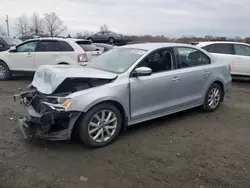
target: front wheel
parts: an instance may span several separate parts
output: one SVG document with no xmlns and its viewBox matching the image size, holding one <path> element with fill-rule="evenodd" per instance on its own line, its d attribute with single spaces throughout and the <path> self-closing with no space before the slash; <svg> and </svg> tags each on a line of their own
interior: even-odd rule
<svg viewBox="0 0 250 188">
<path fill-rule="evenodd" d="M 89 110 L 86 114 L 81 117 L 79 124 L 79 135 L 80 139 L 86 146 L 94 148 L 102 147 L 107 145 L 116 139 L 120 132 L 122 125 L 122 116 L 120 112 L 117 107 L 112 104 L 108 103 L 104 103 L 96 106 Z"/>
<path fill-rule="evenodd" d="M 222 88 L 218 85 L 219 84 L 213 83 L 209 88 L 206 95 L 204 102 L 204 105 L 203 103 L 202 108 L 204 111 L 211 112 L 215 111 L 219 106 L 222 100 L 221 100 L 223 96 L 222 92 Z"/>
</svg>

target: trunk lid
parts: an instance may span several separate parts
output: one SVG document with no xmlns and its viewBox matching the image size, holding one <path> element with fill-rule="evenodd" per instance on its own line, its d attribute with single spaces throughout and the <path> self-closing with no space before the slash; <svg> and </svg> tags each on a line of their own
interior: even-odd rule
<svg viewBox="0 0 250 188">
<path fill-rule="evenodd" d="M 117 76 L 117 74 L 92 68 L 79 66 L 74 66 L 74 67 L 66 65 L 41 65 L 43 66 L 39 66 L 35 74 L 32 82 L 32 86 L 36 87 L 36 89 L 40 92 L 44 94 L 52 94 L 63 81 L 68 78 L 89 78 L 110 79 L 115 79 Z"/>
</svg>

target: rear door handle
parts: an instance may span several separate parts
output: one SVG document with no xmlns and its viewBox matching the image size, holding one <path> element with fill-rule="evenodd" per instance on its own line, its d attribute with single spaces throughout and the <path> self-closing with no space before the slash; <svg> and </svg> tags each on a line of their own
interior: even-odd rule
<svg viewBox="0 0 250 188">
<path fill-rule="evenodd" d="M 176 75 L 173 79 L 173 81 L 178 82 L 179 82 L 180 78 L 177 76 Z"/>
<path fill-rule="evenodd" d="M 28 53 L 26 57 L 32 57 L 32 54 L 30 53 Z"/>
<path fill-rule="evenodd" d="M 205 71 L 204 75 L 207 76 L 211 75 L 210 74 L 210 72 L 206 71 Z"/>
<path fill-rule="evenodd" d="M 57 57 L 58 55 L 57 54 L 53 54 L 52 57 Z"/>
</svg>

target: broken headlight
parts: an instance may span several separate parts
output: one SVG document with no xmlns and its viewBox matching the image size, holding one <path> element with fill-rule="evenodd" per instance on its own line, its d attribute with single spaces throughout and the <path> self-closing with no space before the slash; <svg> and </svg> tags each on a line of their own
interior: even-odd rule
<svg viewBox="0 0 250 188">
<path fill-rule="evenodd" d="M 58 98 L 57 101 L 60 106 L 60 107 L 64 108 L 68 108 L 70 105 L 72 101 L 72 99 L 68 98 Z"/>
</svg>

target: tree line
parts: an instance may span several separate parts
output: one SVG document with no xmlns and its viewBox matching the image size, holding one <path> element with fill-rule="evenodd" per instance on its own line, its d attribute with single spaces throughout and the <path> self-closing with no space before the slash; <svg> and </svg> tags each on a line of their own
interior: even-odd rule
<svg viewBox="0 0 250 188">
<path fill-rule="evenodd" d="M 37 36 L 57 36 L 67 29 L 63 22 L 57 14 L 53 12 L 49 13 L 45 13 L 42 18 L 38 13 L 34 12 L 30 17 L 24 14 L 17 18 L 16 25 L 17 34 L 23 36 L 23 37 L 28 36 L 36 35 Z"/>
</svg>

